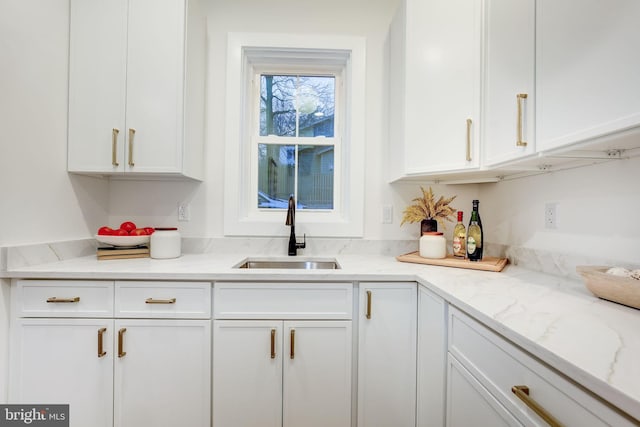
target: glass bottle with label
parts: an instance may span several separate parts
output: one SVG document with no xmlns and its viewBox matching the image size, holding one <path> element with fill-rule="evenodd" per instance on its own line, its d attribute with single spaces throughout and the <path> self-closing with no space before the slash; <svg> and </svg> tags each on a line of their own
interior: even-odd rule
<svg viewBox="0 0 640 427">
<path fill-rule="evenodd" d="M 463 223 L 463 212 L 458 210 L 457 214 L 458 218 L 458 222 L 454 228 L 453 235 L 453 254 L 455 257 L 464 258 L 466 257 L 466 228 Z"/>
<path fill-rule="evenodd" d="M 470 261 L 478 261 L 482 260 L 483 254 L 483 231 L 478 209 L 479 204 L 479 200 L 473 200 L 473 208 L 470 221 L 467 232 L 467 256 Z"/>
</svg>

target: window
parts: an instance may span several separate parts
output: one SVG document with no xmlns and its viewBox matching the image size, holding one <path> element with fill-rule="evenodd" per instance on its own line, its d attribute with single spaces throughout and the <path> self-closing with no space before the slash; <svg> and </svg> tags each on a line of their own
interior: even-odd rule
<svg viewBox="0 0 640 427">
<path fill-rule="evenodd" d="M 307 35 L 257 34 L 241 34 L 231 33 L 228 42 L 225 161 L 225 235 L 285 236 L 290 231 L 284 225 L 289 196 L 294 195 L 297 207 L 296 224 L 298 232 L 313 236 L 362 236 L 364 196 L 364 42 L 362 38 Z"/>
<path fill-rule="evenodd" d="M 334 210 L 334 169 L 336 153 L 340 154 L 340 139 L 336 134 L 336 81 L 338 77 L 334 75 L 325 76 L 292 74 L 280 75 L 259 73 L 254 79 L 260 82 L 253 99 L 259 106 L 259 122 L 252 149 L 258 152 L 257 206 L 261 209 L 287 209 L 289 196 L 294 194 L 298 209 Z"/>
</svg>

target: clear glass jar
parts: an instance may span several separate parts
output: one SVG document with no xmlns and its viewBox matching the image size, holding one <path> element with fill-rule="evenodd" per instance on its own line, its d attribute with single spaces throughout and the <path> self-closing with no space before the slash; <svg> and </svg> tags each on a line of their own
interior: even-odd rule
<svg viewBox="0 0 640 427">
<path fill-rule="evenodd" d="M 167 259 L 180 257 L 181 253 L 181 236 L 177 229 L 178 228 L 156 228 L 150 237 L 150 257 L 156 259 Z"/>
<path fill-rule="evenodd" d="M 425 232 L 420 239 L 419 252 L 421 257 L 437 259 L 445 258 L 447 254 L 446 245 L 446 240 L 442 232 Z"/>
</svg>

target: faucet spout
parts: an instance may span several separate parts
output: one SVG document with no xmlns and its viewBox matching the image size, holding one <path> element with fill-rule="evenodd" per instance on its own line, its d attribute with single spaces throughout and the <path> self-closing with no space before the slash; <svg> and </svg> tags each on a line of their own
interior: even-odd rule
<svg viewBox="0 0 640 427">
<path fill-rule="evenodd" d="M 288 204 L 288 208 L 286 220 L 284 224 L 291 227 L 288 248 L 288 256 L 297 256 L 297 249 L 304 249 L 306 246 L 306 235 L 303 236 L 303 243 L 298 243 L 296 239 L 295 232 L 295 200 L 293 196 L 290 196 Z"/>
</svg>

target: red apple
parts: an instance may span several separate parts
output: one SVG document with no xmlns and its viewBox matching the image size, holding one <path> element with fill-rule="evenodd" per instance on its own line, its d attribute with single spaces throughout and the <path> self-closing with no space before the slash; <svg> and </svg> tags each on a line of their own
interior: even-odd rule
<svg viewBox="0 0 640 427">
<path fill-rule="evenodd" d="M 101 227 L 100 227 L 97 234 L 100 235 L 113 235 L 114 230 L 109 227 L 105 226 Z"/>
</svg>

